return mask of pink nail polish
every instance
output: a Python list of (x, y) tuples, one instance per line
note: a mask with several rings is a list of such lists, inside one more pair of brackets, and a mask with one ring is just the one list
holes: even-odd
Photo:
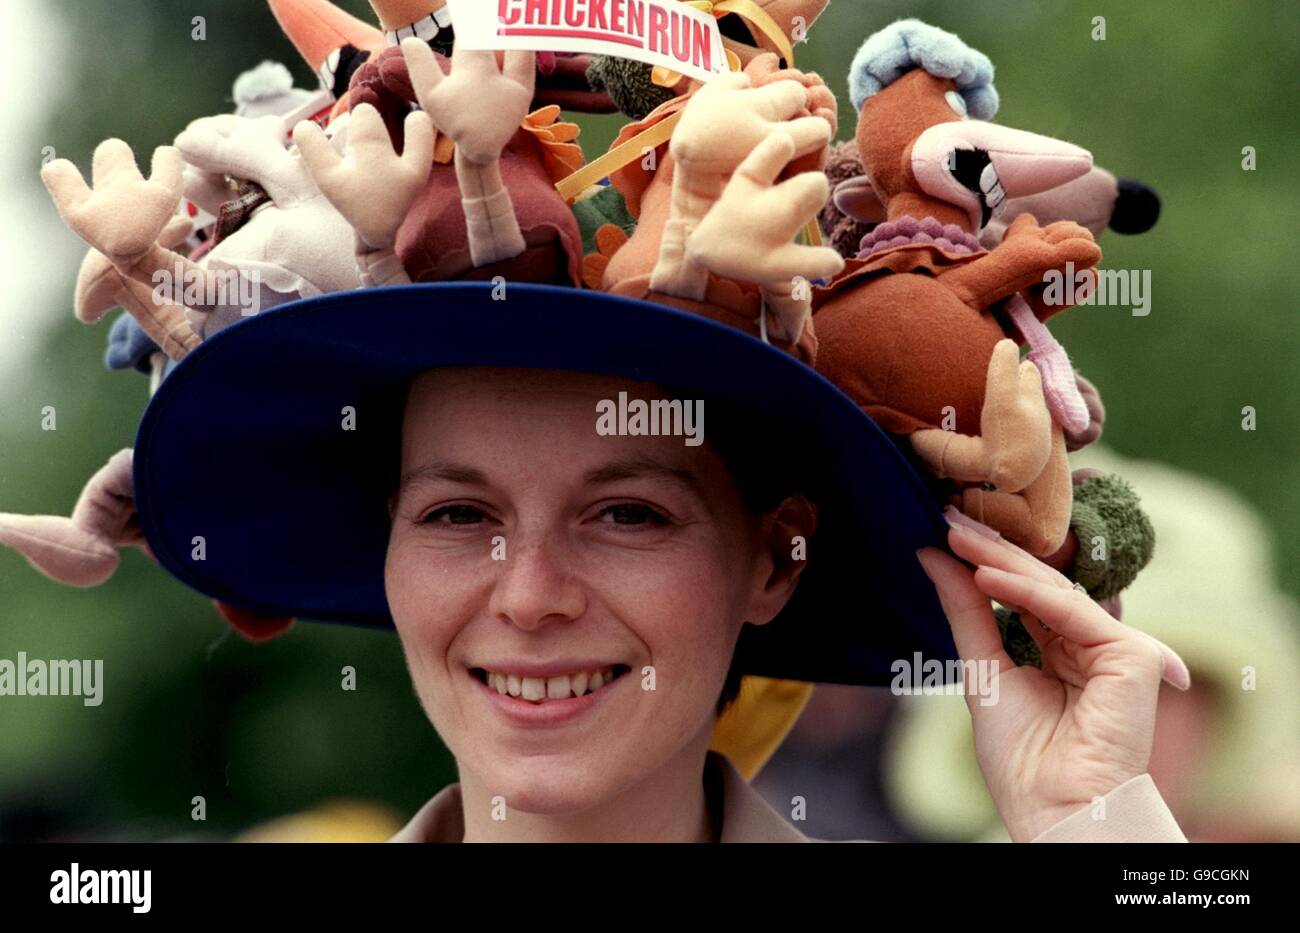
[(944, 511), (945, 518), (950, 526), (972, 532), (989, 540), (996, 541), (1001, 540), (1002, 536), (995, 530), (961, 513), (955, 506), (948, 506)]

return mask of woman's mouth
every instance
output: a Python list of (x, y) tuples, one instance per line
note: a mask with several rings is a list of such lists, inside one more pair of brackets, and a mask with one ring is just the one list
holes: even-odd
[(481, 668), (471, 668), (470, 673), (487, 687), (502, 696), (507, 696), (542, 706), (550, 702), (570, 700), (593, 694), (607, 687), (630, 670), (627, 665), (615, 664), (603, 668), (545, 677), (527, 676), (522, 674), (500, 671), (491, 671)]

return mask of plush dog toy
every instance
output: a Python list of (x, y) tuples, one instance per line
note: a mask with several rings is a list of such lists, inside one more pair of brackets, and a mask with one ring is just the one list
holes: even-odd
[[(843, 275), (815, 295), (816, 325), (822, 345), (818, 366), (887, 430), (907, 436), (916, 454), (937, 476), (953, 480), (960, 509), (1041, 557), (1062, 546), (1070, 523), (1071, 489), (1064, 430), (1085, 430), (1089, 416), (1068, 362), (1041, 323), (1062, 309), (1041, 300), (1047, 273), (1092, 270), (1101, 256), (1089, 231), (1067, 220), (1042, 227), (1027, 213), (1014, 220), (998, 247), (986, 251), (974, 233), (986, 226), (1006, 199), (1045, 192), (1089, 173), (1092, 156), (1074, 145), (984, 122), (997, 111), (992, 63), (951, 34), (910, 19), (896, 23), (869, 38), (855, 58), (849, 85), (859, 114), (857, 140), (866, 173), (887, 216), (863, 244), (866, 256), (850, 261)], [(1017, 343), (1030, 341), (1030, 360), (1020, 364)]]

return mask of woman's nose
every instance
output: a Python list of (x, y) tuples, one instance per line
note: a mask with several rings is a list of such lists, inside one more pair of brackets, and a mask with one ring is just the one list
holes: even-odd
[(572, 567), (573, 558), (565, 544), (549, 536), (538, 535), (525, 538), (517, 536), (506, 540), (500, 573), (495, 582), (488, 607), (493, 616), (525, 630), (534, 630), (554, 622), (570, 621), (581, 616), (586, 608), (586, 595)]

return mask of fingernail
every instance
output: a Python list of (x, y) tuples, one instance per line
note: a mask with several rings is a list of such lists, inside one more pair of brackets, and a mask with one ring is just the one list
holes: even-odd
[(1165, 678), (1172, 686), (1181, 691), (1189, 691), (1191, 684), (1191, 677), (1189, 669), (1179, 655), (1172, 649), (1162, 642), (1158, 642), (1165, 657)]
[(955, 507), (950, 505), (944, 511), (944, 516), (949, 525), (960, 530), (969, 531), (987, 539), (995, 541), (1001, 540), (1002, 536), (995, 530), (967, 516)]

